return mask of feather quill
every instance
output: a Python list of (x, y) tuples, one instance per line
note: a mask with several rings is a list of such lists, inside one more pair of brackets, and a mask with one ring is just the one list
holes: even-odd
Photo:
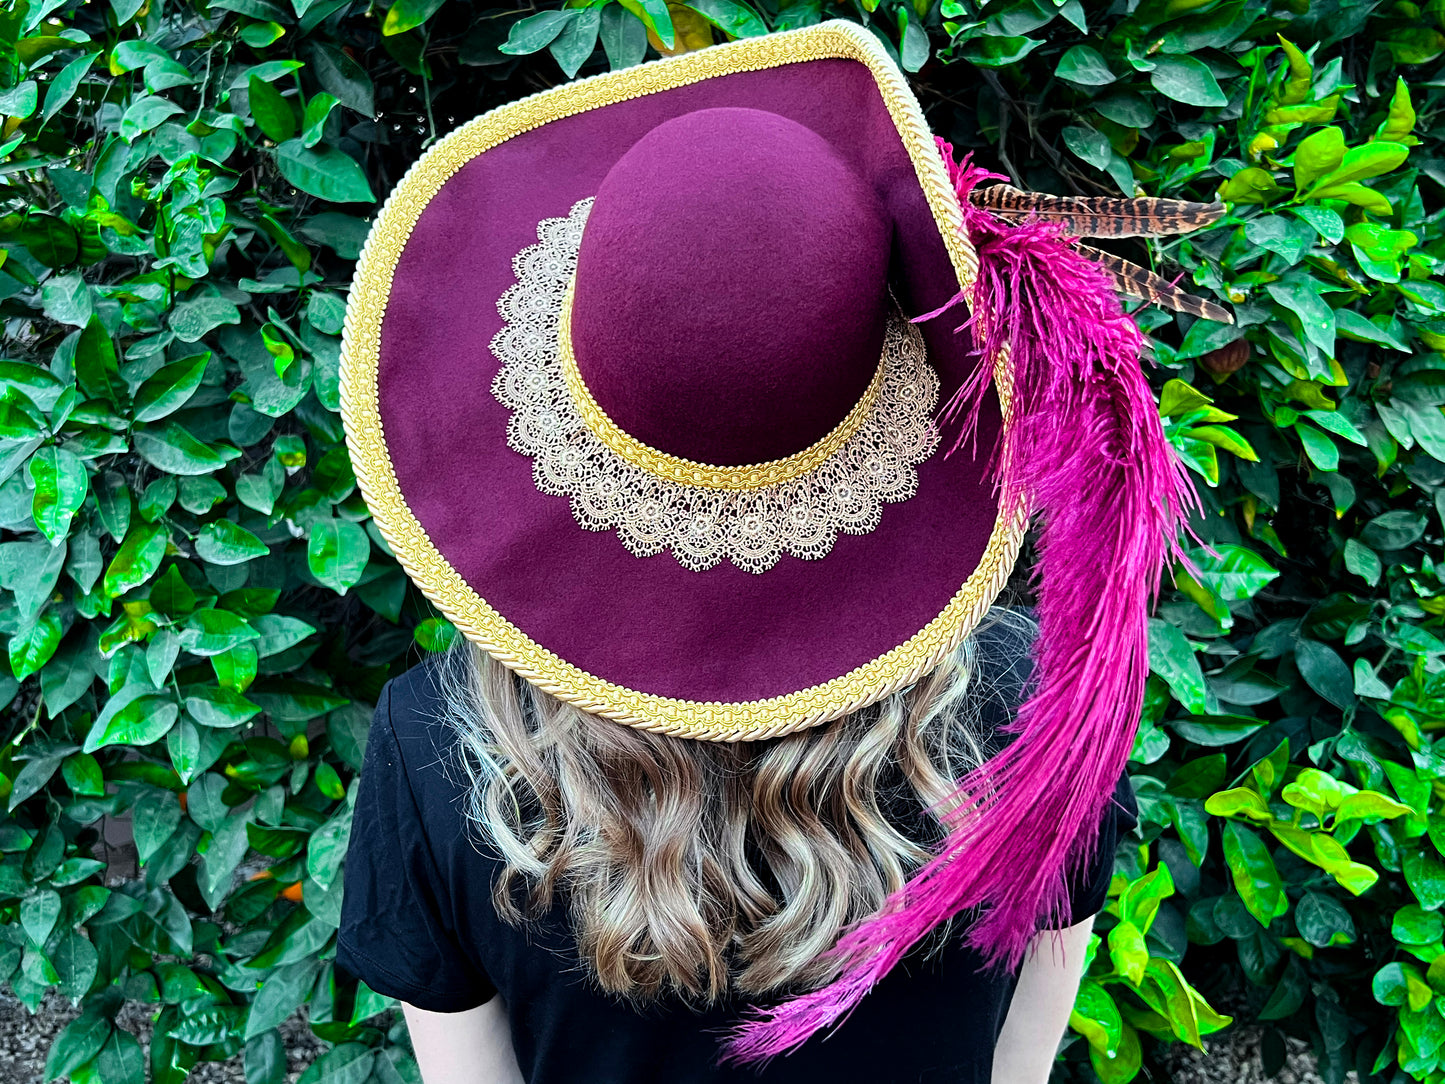
[(1176, 235), (1199, 229), (1216, 221), (1226, 212), (1223, 205), (1150, 197), (1132, 198), (1110, 197), (1071, 197), (1023, 191), (1006, 183), (973, 189), (970, 202), (988, 210), (1005, 222), (1018, 222), (1033, 219), (1055, 223), (1064, 234), (1073, 237), (1142, 237)]
[[(990, 966), (1016, 968), (1036, 931), (1065, 926), (1069, 912), (1066, 873), (1071, 863), (1089, 862), (1101, 817), (1133, 744), (1148, 670), (1147, 618), (1164, 569), (1175, 552), (1182, 517), (1198, 503), (1184, 470), (1166, 440), (1141, 363), (1142, 334), (1122, 310), (1104, 271), (1077, 250), (1057, 224), (1034, 220), (1011, 226), (968, 199), (978, 183), (993, 176), (967, 162), (955, 167), (950, 146), (940, 141), (980, 263), (968, 324), (985, 360), (1008, 348), (1013, 372), (1012, 414), (993, 463), (1004, 507), (1026, 500), (1039, 519), (1037, 581), (1040, 633), (1035, 649), (1034, 685), (1008, 731), (1014, 738), (991, 760), (959, 781), (957, 795), (941, 807), (948, 835), (939, 852), (873, 915), (847, 932), (831, 952), (840, 974), (831, 984), (744, 1019), (724, 1050), (725, 1061), (756, 1062), (787, 1052), (841, 1018), (933, 928), (965, 910), (978, 909), (966, 937)], [(946, 416), (962, 420), (954, 452), (975, 426), (994, 367), (985, 363), (950, 404)]]

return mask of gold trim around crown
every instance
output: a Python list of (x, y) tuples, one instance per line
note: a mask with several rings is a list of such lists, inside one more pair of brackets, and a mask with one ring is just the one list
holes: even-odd
[[(834, 21), (803, 29), (736, 41), (559, 86), (480, 115), (437, 142), (410, 168), (379, 212), (355, 269), (342, 339), (341, 406), (347, 441), (359, 486), (385, 539), (407, 573), (456, 627), (495, 658), (543, 690), (586, 711), (639, 729), (699, 740), (728, 741), (768, 739), (834, 720), (915, 682), (939, 664), (983, 618), (1011, 574), (1027, 522), (1027, 502), (1021, 493), (1002, 492), (994, 527), (978, 564), (937, 616), (904, 643), (832, 680), (771, 698), (727, 703), (675, 699), (626, 688), (584, 671), (541, 646), (490, 606), (439, 552), (406, 502), (388, 451), (379, 409), (378, 372), (382, 323), (396, 267), (410, 234), (430, 200), (467, 161), (507, 140), (566, 116), (730, 74), (825, 59), (852, 59), (867, 66), (911, 160), (967, 300), (972, 304), (977, 263), (948, 174), (920, 109), (901, 72), (867, 30), (850, 22)], [(1006, 353), (993, 361), (1004, 425), (1011, 419), (1012, 371)]]
[(653, 476), (682, 485), (725, 490), (748, 490), (786, 483), (824, 464), (854, 435), (875, 407), (887, 367), (881, 358), (863, 395), (839, 424), (818, 441), (794, 455), (758, 464), (731, 466), (703, 464), (657, 450), (631, 436), (616, 423), (595, 400), (578, 367), (571, 339), (572, 307), (576, 276), (567, 285), (558, 319), (558, 343), (563, 377), (582, 421), (603, 444), (628, 463)]

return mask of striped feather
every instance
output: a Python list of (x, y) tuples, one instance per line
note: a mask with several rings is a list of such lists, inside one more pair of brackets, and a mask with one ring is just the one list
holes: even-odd
[(970, 202), (987, 209), (1005, 221), (1018, 222), (1032, 219), (1057, 224), (1064, 234), (1074, 237), (1107, 237), (1162, 236), (1191, 232), (1211, 224), (1224, 215), (1226, 209), (1222, 203), (1209, 204), (1160, 198), (1070, 197), (1023, 191), (1004, 183), (972, 191)]
[(1128, 296), (1139, 298), (1168, 309), (1186, 313), (1220, 323), (1233, 325), (1234, 321), (1232, 314), (1222, 307), (1182, 290), (1154, 272), (1114, 254), (1078, 243), (1077, 250), (1100, 265), (1113, 282), (1117, 291)]

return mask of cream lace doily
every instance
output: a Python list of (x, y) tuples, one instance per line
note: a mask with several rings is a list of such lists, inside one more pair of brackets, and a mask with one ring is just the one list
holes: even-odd
[(541, 220), (536, 244), (524, 248), (512, 262), (517, 281), (497, 302), (504, 324), (490, 345), (502, 366), (492, 385), (493, 395), (512, 412), (507, 431), (508, 446), (533, 460), (533, 480), (541, 493), (569, 497), (573, 516), (587, 530), (614, 530), (627, 550), (640, 558), (670, 550), (683, 567), (701, 572), (727, 559), (744, 571), (760, 573), (774, 566), (784, 552), (805, 559), (820, 559), (830, 551), (839, 533), (866, 534), (879, 524), (883, 503), (903, 502), (917, 492), (917, 468), (937, 447), (940, 437), (931, 417), (939, 396), (939, 379), (927, 359), (921, 333), (894, 308), (890, 313), (883, 346), (883, 381), (874, 407), (855, 432), (821, 465), (785, 482), (742, 491), (689, 485), (658, 477), (623, 459), (590, 430), (582, 417), (566, 383), (559, 354), (558, 323), (592, 199), (577, 202), (568, 216)]

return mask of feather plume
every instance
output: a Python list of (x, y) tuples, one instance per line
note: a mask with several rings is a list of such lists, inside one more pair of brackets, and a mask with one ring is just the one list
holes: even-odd
[(1150, 270), (1112, 253), (1078, 243), (1076, 249), (1100, 266), (1109, 277), (1118, 292), (1156, 304), (1162, 307), (1225, 324), (1234, 324), (1233, 315), (1223, 307), (1187, 292)]
[[(968, 323), (985, 360), (1008, 348), (1013, 371), (1012, 415), (993, 462), (1004, 507), (1026, 500), (1039, 518), (1038, 619), (1034, 685), (1008, 731), (1014, 738), (986, 764), (962, 778), (955, 797), (941, 806), (948, 835), (939, 852), (873, 915), (846, 933), (831, 952), (840, 969), (835, 982), (744, 1020), (723, 1052), (727, 1060), (753, 1062), (788, 1052), (819, 1030), (837, 1022), (932, 929), (952, 916), (978, 908), (966, 937), (991, 966), (1016, 968), (1035, 932), (1068, 923), (1067, 871), (1071, 863), (1089, 862), (1106, 803), (1131, 751), (1147, 674), (1147, 618), (1184, 515), (1198, 503), (1185, 471), (1167, 443), (1140, 361), (1143, 336), (1122, 310), (1107, 275), (1073, 246), (1057, 224), (1035, 221), (1009, 226), (968, 198), (988, 173), (967, 163), (954, 167), (950, 146), (940, 141), (981, 264)], [(973, 430), (994, 368), (985, 363), (949, 406), (948, 416), (963, 421), (953, 452)]]
[(1019, 222), (1033, 219), (1055, 223), (1063, 234), (1072, 237), (1143, 237), (1182, 234), (1210, 225), (1224, 215), (1225, 207), (1220, 203), (1209, 204), (1153, 197), (1131, 198), (1107, 197), (1071, 197), (1023, 191), (1006, 183), (976, 188), (970, 195), (971, 202), (988, 210), (1005, 222)]

